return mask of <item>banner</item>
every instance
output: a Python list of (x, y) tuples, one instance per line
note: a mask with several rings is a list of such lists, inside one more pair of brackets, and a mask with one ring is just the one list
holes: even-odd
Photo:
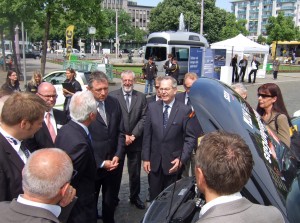
[(202, 61), (203, 49), (192, 47), (190, 49), (189, 66), (189, 72), (193, 72), (197, 74), (199, 78), (200, 76), (201, 78), (202, 73), (201, 75)]
[(72, 51), (73, 45), (73, 39), (74, 29), (74, 25), (71, 25), (67, 27), (66, 32), (66, 59), (69, 59), (69, 57)]

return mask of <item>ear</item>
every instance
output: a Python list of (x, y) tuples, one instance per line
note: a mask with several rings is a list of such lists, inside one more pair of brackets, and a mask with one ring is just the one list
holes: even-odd
[(30, 127), (30, 125), (29, 121), (28, 121), (24, 119), (23, 119), (20, 124), (20, 128), (23, 129), (28, 129), (26, 128)]
[(274, 96), (272, 99), (272, 103), (275, 103), (277, 100), (277, 96)]
[(68, 189), (70, 185), (69, 181), (68, 183), (65, 184), (61, 189), (61, 193), (62, 197), (65, 196), (65, 195), (68, 191)]

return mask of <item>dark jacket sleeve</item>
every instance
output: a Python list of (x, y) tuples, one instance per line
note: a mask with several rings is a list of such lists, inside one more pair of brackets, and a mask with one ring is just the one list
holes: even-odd
[(142, 136), (143, 134), (144, 126), (146, 117), (147, 105), (147, 101), (145, 96), (143, 96), (142, 101), (142, 113), (140, 119), (137, 123), (133, 130), (132, 129), (132, 133), (136, 138)]

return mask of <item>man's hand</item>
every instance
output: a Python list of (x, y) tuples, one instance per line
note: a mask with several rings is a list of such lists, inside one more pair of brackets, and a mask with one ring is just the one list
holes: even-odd
[(119, 164), (119, 159), (116, 155), (112, 160), (105, 160), (104, 167), (107, 171), (111, 171), (117, 168)]
[(143, 164), (144, 170), (148, 175), (150, 173), (151, 169), (150, 165), (150, 161), (144, 161)]
[(126, 137), (125, 142), (126, 146), (130, 145), (132, 143), (131, 136), (127, 135), (124, 136)]
[(66, 184), (66, 188), (62, 195), (63, 195), (62, 199), (60, 200), (59, 205), (62, 207), (64, 207), (71, 203), (74, 198), (76, 194), (76, 189), (74, 188), (69, 184), (68, 183), (68, 187)]
[(172, 173), (174, 173), (179, 170), (182, 165), (181, 161), (177, 158), (175, 159), (170, 163), (174, 164), (172, 168), (170, 169), (169, 170), (170, 175)]

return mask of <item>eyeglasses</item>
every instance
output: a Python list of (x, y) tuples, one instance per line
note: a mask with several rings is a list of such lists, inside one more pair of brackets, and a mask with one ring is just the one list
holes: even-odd
[(44, 95), (39, 93), (37, 93), (43, 97), (48, 98), (57, 98), (58, 95)]
[(275, 96), (264, 94), (257, 94), (257, 97), (267, 98), (268, 96), (270, 98)]

